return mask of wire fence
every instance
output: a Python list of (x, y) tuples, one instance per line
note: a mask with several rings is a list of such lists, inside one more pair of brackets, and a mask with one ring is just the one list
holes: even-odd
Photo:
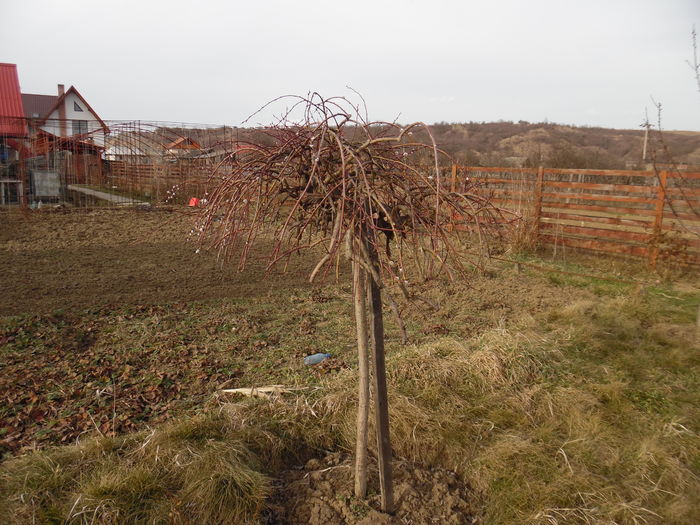
[(0, 126), (0, 206), (24, 206), (35, 208), (49, 205), (76, 208), (107, 206), (153, 205), (185, 203), (192, 197), (202, 197), (213, 172), (223, 175), (227, 172), (227, 165), (244, 145), (267, 140), (264, 130), (224, 126), (145, 121), (86, 121), (22, 119), (1, 119)]

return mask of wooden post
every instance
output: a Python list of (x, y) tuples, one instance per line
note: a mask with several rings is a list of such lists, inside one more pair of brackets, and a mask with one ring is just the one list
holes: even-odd
[(359, 377), (356, 451), (354, 491), (357, 498), (365, 499), (367, 490), (367, 457), (369, 405), (369, 367), (368, 344), (368, 333), (366, 313), (366, 283), (367, 279), (366, 272), (359, 262), (353, 262), (353, 275), (354, 307), (357, 333), (358, 355), (358, 373)]
[(533, 214), (533, 234), (536, 244), (539, 236), (540, 223), (542, 207), (542, 197), (544, 182), (544, 170), (543, 166), (539, 166), (538, 171), (535, 190), (535, 198)]
[[(391, 464), (392, 455), (390, 441), (390, 435), (385, 360), (383, 316), (382, 310), (381, 289), (373, 277), (369, 276), (370, 287), (369, 324), (374, 367), (375, 427), (376, 425), (378, 461), (381, 497), (380, 504), (382, 512), (390, 514), (394, 511), (393, 490), (393, 482)], [(378, 270), (376, 249), (368, 243), (373, 266)]]
[(29, 209), (29, 179), (30, 173), (27, 164), (27, 160), (24, 151), (24, 147), (22, 147), (19, 152), (19, 157), (18, 168), (20, 184), (19, 193), (18, 195), (21, 209), (25, 211)]
[(655, 211), (653, 229), (649, 250), (649, 265), (652, 269), (656, 269), (659, 252), (659, 247), (662, 230), (662, 224), (663, 220), (668, 172), (665, 170), (660, 173), (658, 178), (657, 195), (655, 206)]

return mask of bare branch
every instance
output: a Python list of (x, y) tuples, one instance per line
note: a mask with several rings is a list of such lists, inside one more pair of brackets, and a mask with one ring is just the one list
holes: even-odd
[[(401, 284), (407, 279), (404, 252), (409, 249), (416, 261), (420, 252), (428, 253), (437, 261), (436, 272), (452, 277), (463, 269), (460, 236), (485, 245), (493, 224), (499, 213), (488, 201), (469, 192), (452, 195), (441, 179), (440, 159), (450, 160), (438, 147), (425, 123), (415, 123), (405, 126), (394, 123), (368, 121), (365, 101), (355, 105), (345, 97), (322, 98), (317, 92), (306, 96), (285, 96), (274, 99), (249, 118), (277, 103), (290, 102), (276, 123), (264, 129), (270, 142), (236, 150), (211, 176), (215, 186), (201, 218), (200, 229), (223, 258), (237, 257), (240, 270), (248, 263), (252, 247), (264, 236), (273, 240), (267, 265), (268, 269), (295, 253), (319, 247), (319, 235), (326, 247), (310, 276), (313, 281), (324, 269), (338, 263), (342, 238), (361, 236), (378, 256), (378, 270), (368, 263), (370, 254), (362, 253), (361, 262), (379, 285), (382, 272), (394, 283), (399, 271)], [(417, 142), (412, 135), (419, 129), (427, 132), (427, 143)], [(453, 217), (459, 217), (462, 227), (452, 231)], [(395, 258), (391, 252), (391, 242), (398, 244)], [(297, 118), (300, 122), (292, 123), (292, 113)]]

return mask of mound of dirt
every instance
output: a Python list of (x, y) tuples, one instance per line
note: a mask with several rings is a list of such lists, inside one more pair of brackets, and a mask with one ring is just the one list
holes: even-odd
[(323, 525), (336, 524), (359, 525), (422, 524), (476, 524), (482, 522), (474, 513), (470, 501), (470, 490), (453, 472), (442, 469), (427, 469), (395, 459), (393, 464), (395, 511), (394, 516), (379, 512), (378, 478), (376, 464), (370, 466), (369, 485), (369, 496), (365, 502), (353, 497), (353, 462), (349, 455), (338, 453), (332, 453), (322, 459), (311, 459), (303, 467), (282, 472), (277, 479), (276, 489), (270, 501), (265, 522), (270, 525), (296, 524)]

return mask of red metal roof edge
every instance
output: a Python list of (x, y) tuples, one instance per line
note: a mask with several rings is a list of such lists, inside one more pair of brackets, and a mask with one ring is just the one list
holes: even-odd
[[(0, 127), (0, 131), (5, 135), (27, 136), (27, 128), (21, 94), (17, 69), (16, 64), (4, 63), (0, 63), (0, 87), (5, 88), (0, 90), (0, 118), (9, 120)], [(16, 123), (9, 121), (17, 119)]]

